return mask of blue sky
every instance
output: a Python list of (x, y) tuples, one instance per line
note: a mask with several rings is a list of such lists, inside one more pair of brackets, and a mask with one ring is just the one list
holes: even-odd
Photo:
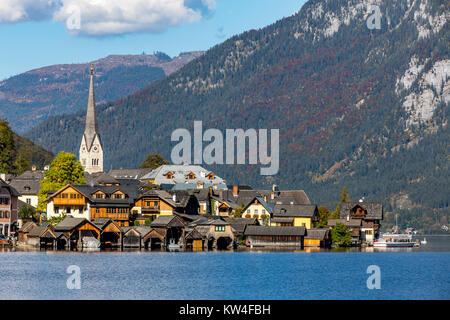
[[(0, 52), (0, 80), (32, 69), (54, 64), (87, 62), (101, 58), (111, 54), (139, 54), (143, 52), (150, 53), (161, 51), (173, 56), (185, 51), (206, 50), (234, 35), (252, 29), (258, 29), (297, 12), (305, 1), (297, 0), (184, 0), (185, 7), (170, 8), (165, 12), (166, 1), (174, 3), (182, 0), (147, 0), (151, 5), (147, 8), (138, 7), (145, 0), (125, 0), (119, 5), (122, 10), (129, 11), (128, 4), (134, 5), (139, 18), (146, 16), (150, 19), (142, 19), (137, 23), (132, 11), (128, 22), (121, 14), (120, 24), (116, 23), (115, 16), (105, 16), (111, 12), (101, 6), (103, 0), (67, 0), (67, 7), (60, 9), (55, 16), (56, 9), (48, 7), (48, 1), (45, 1), (45, 6), (38, 7), (40, 0), (36, 0), (37, 5), (32, 8), (27, 7), (28, 1), (21, 5), (21, 0), (1, 0), (6, 2), (0, 5), (0, 38), (3, 46)], [(71, 6), (66, 10), (71, 1), (87, 2), (86, 7), (81, 7), (81, 28), (74, 33), (67, 21), (71, 13)], [(157, 10), (161, 16), (155, 21), (152, 10)], [(88, 1), (94, 2), (99, 7), (90, 7)], [(115, 34), (107, 34), (114, 29)], [(113, 0), (119, 3), (123, 0)]]

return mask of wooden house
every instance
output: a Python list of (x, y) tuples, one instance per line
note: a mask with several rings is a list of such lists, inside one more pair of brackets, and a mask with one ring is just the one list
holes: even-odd
[(123, 236), (122, 237), (122, 244), (124, 248), (141, 248), (145, 247), (144, 240), (145, 237), (153, 230), (151, 227), (143, 226), (138, 226), (136, 227), (122, 227)]
[(330, 219), (328, 220), (328, 224), (331, 228), (335, 227), (337, 223), (339, 223), (345, 225), (350, 232), (352, 237), (352, 244), (355, 245), (359, 245), (361, 242), (361, 231), (362, 219), (354, 219), (347, 217), (349, 218), (343, 219)]
[(361, 241), (371, 245), (374, 241), (379, 236), (380, 224), (383, 219), (383, 207), (382, 203), (376, 202), (343, 202), (341, 206), (340, 217), (342, 219), (361, 219), (361, 224), (360, 233)]
[[(154, 234), (146, 235), (151, 237), (155, 236), (161, 240), (162, 240), (162, 246), (167, 247), (171, 243), (177, 244), (184, 245), (184, 229), (185, 225), (182, 219), (176, 215), (172, 215), (168, 216), (160, 216), (150, 224), (151, 228), (158, 234)], [(162, 239), (159, 235), (163, 235)], [(156, 238), (152, 238), (156, 240)]]
[(101, 230), (100, 241), (102, 247), (122, 247), (122, 230), (120, 226), (113, 220), (109, 218), (99, 218), (91, 222), (95, 225)]
[(32, 228), (37, 226), (38, 225), (34, 222), (30, 221), (23, 224), (23, 225), (18, 231), (18, 242), (21, 243), (25, 243), (25, 241), (27, 238), (29, 232)]
[(307, 247), (321, 247), (323, 248), (331, 246), (331, 233), (329, 229), (323, 228), (319, 228), (315, 229), (307, 229), (305, 238), (304, 239), (304, 246)]
[(62, 233), (66, 235), (69, 242), (68, 248), (72, 249), (73, 248), (82, 247), (82, 242), (84, 237), (93, 237), (100, 241), (101, 239), (101, 234), (102, 230), (97, 226), (90, 221), (84, 218), (76, 218), (69, 216), (60, 222), (55, 226), (54, 231)]
[(195, 228), (186, 228), (185, 231), (185, 238), (184, 236), (185, 245), (186, 249), (190, 249), (194, 251), (202, 251), (204, 247), (204, 239), (202, 234), (194, 227)]
[(231, 224), (221, 219), (215, 219), (209, 220), (203, 217), (189, 224), (189, 227), (194, 227), (202, 235), (203, 243), (208, 249), (216, 249), (223, 250), (231, 248), (235, 243), (235, 236), (233, 228), (232, 229)]
[(304, 227), (286, 226), (282, 227), (276, 226), (247, 226), (245, 230), (244, 234), (246, 238), (246, 242), (247, 246), (280, 247), (295, 247), (304, 248), (304, 239), (306, 232), (306, 228)]

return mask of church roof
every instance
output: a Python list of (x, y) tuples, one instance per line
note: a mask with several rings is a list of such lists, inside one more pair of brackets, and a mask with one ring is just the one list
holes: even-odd
[(95, 99), (94, 87), (93, 74), (93, 69), (91, 66), (90, 73), (90, 82), (88, 102), (86, 117), (84, 136), (86, 143), (86, 145), (89, 152), (96, 136), (98, 137), (100, 141), (100, 137), (98, 134), (98, 130), (96, 114)]

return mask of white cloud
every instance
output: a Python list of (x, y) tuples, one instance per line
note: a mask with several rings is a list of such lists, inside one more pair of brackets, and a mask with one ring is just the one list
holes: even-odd
[(51, 18), (53, 11), (56, 6), (56, 1), (50, 0), (0, 0), (0, 23), (12, 23), (31, 20), (42, 20)]
[[(116, 35), (135, 32), (158, 32), (183, 23), (193, 23), (201, 20), (204, 14), (215, 9), (217, 0), (203, 0), (199, 1), (185, 0), (0, 0), (0, 23), (19, 22), (29, 20), (40, 20), (53, 18), (53, 20), (62, 22), (71, 33), (92, 36)], [(189, 5), (194, 1), (196, 5)]]

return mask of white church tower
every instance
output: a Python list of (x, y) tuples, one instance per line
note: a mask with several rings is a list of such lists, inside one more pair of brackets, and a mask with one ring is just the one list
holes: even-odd
[(87, 108), (85, 130), (83, 135), (79, 152), (79, 160), (87, 173), (103, 172), (103, 151), (100, 138), (98, 132), (96, 114), (95, 101), (93, 77), (93, 67), (91, 63), (90, 74), (90, 82), (88, 104)]

